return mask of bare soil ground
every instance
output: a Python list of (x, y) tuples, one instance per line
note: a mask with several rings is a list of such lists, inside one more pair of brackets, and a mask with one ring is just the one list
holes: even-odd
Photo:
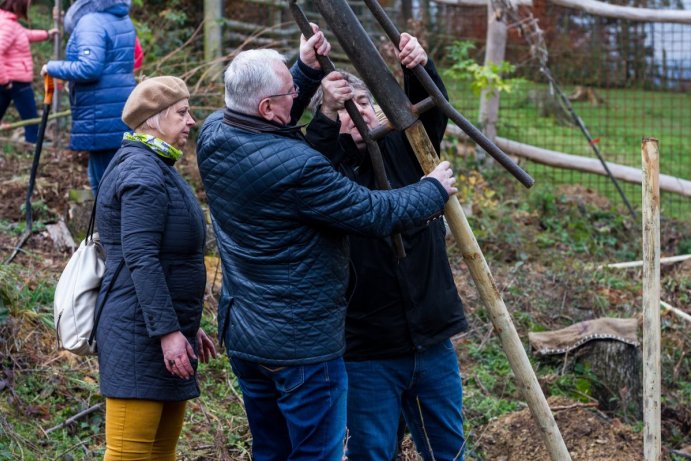
[[(643, 446), (642, 434), (634, 432), (631, 427), (616, 419), (612, 419), (581, 404), (562, 397), (553, 397), (548, 400), (565, 443), (573, 461), (631, 461), (642, 460)], [(481, 431), (479, 444), (488, 460), (503, 461), (518, 460), (551, 461), (544, 443), (528, 408), (507, 415), (492, 421)]]

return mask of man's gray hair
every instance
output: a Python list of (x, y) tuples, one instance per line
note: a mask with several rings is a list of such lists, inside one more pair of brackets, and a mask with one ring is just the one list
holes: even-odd
[[(355, 90), (364, 90), (367, 94), (372, 104), (373, 98), (370, 91), (362, 80), (356, 76), (344, 70), (337, 70), (350, 85)], [(323, 90), (321, 84), (310, 102), (308, 109), (315, 115), (323, 101)]]
[(255, 49), (240, 52), (228, 66), (224, 74), (225, 94), (225, 103), (228, 108), (241, 113), (252, 115), (258, 115), (257, 109), (260, 101), (269, 95), (281, 92), (282, 82), (276, 72), (275, 65), (280, 64), (285, 64), (286, 58), (275, 50), (267, 49)]

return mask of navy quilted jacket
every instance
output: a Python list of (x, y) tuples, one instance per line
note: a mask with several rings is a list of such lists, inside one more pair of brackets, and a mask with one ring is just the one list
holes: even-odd
[(349, 263), (346, 233), (385, 237), (403, 228), (418, 225), (440, 214), (448, 195), (437, 180), (424, 180), (400, 190), (388, 192), (371, 191), (349, 180), (337, 172), (323, 155), (312, 149), (296, 131), (278, 128), (273, 131), (250, 130), (225, 123), (222, 112), (216, 112), (206, 120), (199, 134), (197, 156), (213, 219), (223, 266), (224, 295), (219, 305), (219, 337), (225, 340), (229, 355), (273, 366), (309, 364), (340, 357), (345, 350), (344, 329)]
[(128, 6), (122, 3), (101, 12), (87, 14), (80, 19), (71, 35), (67, 44), (65, 61), (49, 61), (47, 66), (48, 74), (56, 78), (70, 82), (69, 95), (72, 114), (72, 125), (69, 149), (91, 151), (119, 148), (123, 133), (129, 129), (120, 119), (126, 100), (136, 84), (134, 77), (134, 57), (135, 29), (128, 15)]
[(168, 373), (164, 364), (159, 337), (180, 329), (197, 351), (195, 336), (200, 324), (206, 277), (203, 256), (205, 233), (203, 214), (191, 190), (169, 160), (163, 159), (138, 142), (124, 141), (106, 173), (99, 189), (96, 223), (107, 254), (106, 271), (101, 290), (106, 289), (124, 254), (125, 264), (106, 298), (97, 332), (101, 392), (106, 397), (175, 401), (190, 399), (199, 395), (196, 379), (183, 380)]

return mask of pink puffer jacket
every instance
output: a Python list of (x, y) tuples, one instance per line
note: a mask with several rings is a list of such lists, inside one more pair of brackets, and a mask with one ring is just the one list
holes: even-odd
[(48, 39), (48, 31), (44, 30), (26, 30), (18, 21), (16, 15), (4, 10), (0, 10), (0, 85), (5, 85), (11, 81), (26, 82), (31, 82), (33, 79), (33, 65), (32, 56), (30, 50), (30, 42), (43, 41)]

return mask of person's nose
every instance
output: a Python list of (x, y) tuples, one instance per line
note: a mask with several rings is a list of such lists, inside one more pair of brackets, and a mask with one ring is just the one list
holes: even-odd
[(188, 115), (187, 125), (192, 126), (193, 126), (197, 123), (196, 122), (193, 117), (189, 114)]

